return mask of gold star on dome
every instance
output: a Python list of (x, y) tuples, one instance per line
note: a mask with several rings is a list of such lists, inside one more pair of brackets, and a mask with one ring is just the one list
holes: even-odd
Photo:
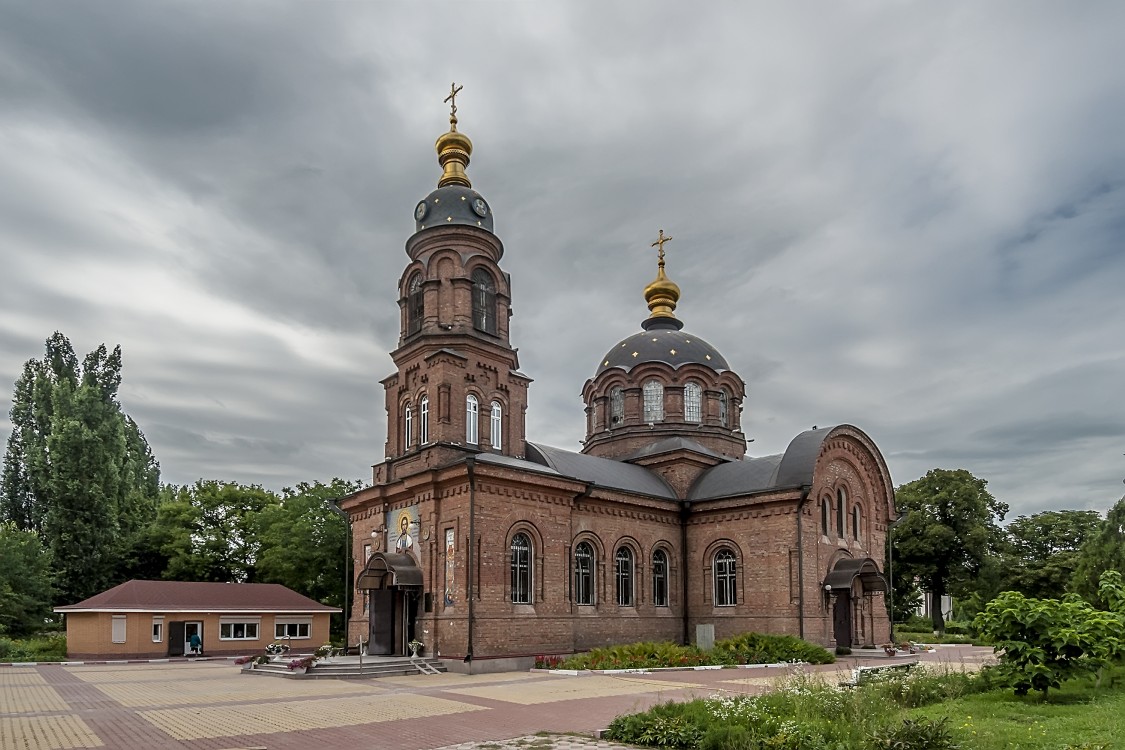
[(609, 360), (606, 360), (603, 364), (603, 366), (608, 366), (609, 364)]
[(711, 356), (709, 355), (705, 355), (705, 358), (709, 361), (711, 360)]
[(636, 358), (637, 357), (639, 353), (635, 351), (632, 353), (632, 357)]
[(671, 349), (670, 352), (671, 355), (676, 355), (676, 351), (675, 349)]

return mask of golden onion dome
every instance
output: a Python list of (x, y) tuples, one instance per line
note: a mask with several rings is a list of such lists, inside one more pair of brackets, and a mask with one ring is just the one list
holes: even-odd
[(649, 320), (665, 318), (675, 319), (674, 311), (680, 296), (680, 288), (665, 275), (665, 259), (664, 244), (674, 238), (665, 236), (661, 228), (657, 240), (651, 245), (658, 248), (658, 269), (657, 278), (644, 289), (644, 297), (648, 305), (650, 312)]

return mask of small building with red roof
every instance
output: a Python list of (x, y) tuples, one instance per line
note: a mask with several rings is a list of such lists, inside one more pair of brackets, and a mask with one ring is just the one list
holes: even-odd
[(56, 607), (54, 611), (65, 615), (68, 659), (101, 659), (158, 658), (190, 654), (192, 635), (200, 636), (203, 656), (232, 656), (262, 652), (270, 642), (287, 638), (295, 651), (311, 651), (329, 640), (330, 614), (342, 611), (304, 596), (280, 584), (258, 583), (231, 583), (131, 580), (76, 604)]

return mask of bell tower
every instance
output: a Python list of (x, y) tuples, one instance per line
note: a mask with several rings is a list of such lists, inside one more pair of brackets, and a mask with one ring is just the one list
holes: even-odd
[(454, 85), (445, 101), (450, 103), (450, 128), (437, 139), (435, 147), (442, 172), (436, 189), (419, 202), (414, 209), (415, 232), (405, 243), (409, 261), (399, 281), (400, 335), (398, 347), (390, 354), (398, 370), (382, 381), (386, 395), (387, 427), (386, 462), (375, 467), (376, 484), (445, 463), (467, 453), (492, 452), (520, 458), (524, 455), (525, 415), (530, 378), (519, 372), (517, 353), (508, 340), (511, 311), (510, 277), (499, 266), (505, 248), (495, 233), (492, 207), (473, 187), (466, 172), (473, 147), (469, 137), (458, 131), (456, 97), (462, 88)]

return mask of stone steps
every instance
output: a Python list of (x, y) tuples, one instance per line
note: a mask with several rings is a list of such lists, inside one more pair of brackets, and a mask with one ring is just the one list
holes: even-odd
[(423, 670), (414, 662), (420, 662), (439, 672), (445, 672), (446, 668), (440, 659), (426, 658), (420, 657), (413, 661), (408, 657), (366, 657), (361, 665), (357, 657), (346, 657), (317, 662), (313, 667), (302, 673), (287, 667), (288, 662), (297, 656), (266, 664), (246, 665), (242, 668), (243, 673), (291, 679), (366, 679), (395, 676), (422, 674)]

